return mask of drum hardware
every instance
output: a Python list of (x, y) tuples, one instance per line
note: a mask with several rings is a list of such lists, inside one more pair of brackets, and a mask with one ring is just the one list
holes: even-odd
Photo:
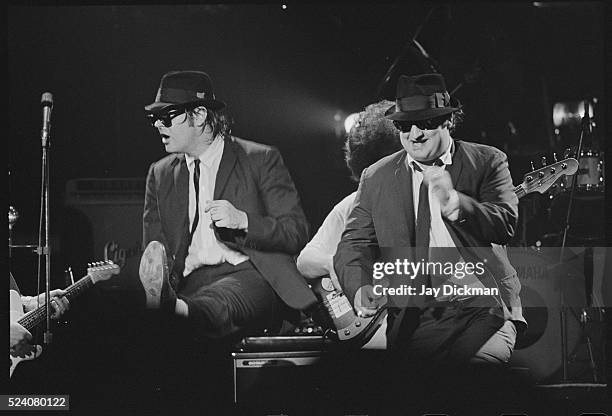
[(604, 170), (604, 157), (603, 152), (588, 148), (580, 151), (576, 157), (579, 161), (579, 169), (577, 174), (573, 177), (568, 177), (564, 179), (563, 187), (568, 190), (573, 186), (573, 182), (577, 182), (577, 187), (580, 193), (580, 197), (598, 196), (603, 197), (605, 181)]
[[(582, 361), (588, 361), (589, 369), (591, 373), (593, 382), (596, 383), (601, 382), (598, 376), (598, 371), (594, 351), (594, 343), (589, 331), (588, 324), (594, 322), (603, 322), (603, 310), (600, 309), (598, 315), (599, 315), (597, 320), (590, 316), (589, 311), (597, 312), (596, 309), (582, 307), (579, 312), (570, 309), (575, 321), (579, 323), (579, 329), (580, 337), (576, 341), (576, 345), (572, 354), (568, 358), (568, 364), (573, 364)], [(585, 345), (587, 358), (580, 360), (578, 348), (576, 348), (581, 345)]]
[[(550, 248), (542, 247), (536, 247), (535, 249), (525, 248), (509, 249), (508, 253), (511, 263), (515, 268), (521, 281), (521, 302), (523, 306), (523, 314), (529, 325), (525, 333), (517, 338), (514, 352), (510, 360), (510, 365), (529, 368), (531, 376), (536, 382), (551, 382), (561, 369), (562, 359), (561, 352), (558, 348), (561, 336), (560, 325), (561, 290), (567, 290), (567, 303), (575, 305), (580, 303), (583, 289), (578, 283), (578, 279), (566, 279), (562, 277), (567, 271), (576, 272), (579, 265), (579, 258), (564, 259), (562, 264), (557, 262), (557, 252)], [(572, 321), (568, 323), (569, 329), (567, 341), (569, 349), (573, 352), (578, 343), (578, 321)], [(562, 287), (561, 280), (568, 280), (567, 287)]]
[(562, 341), (561, 320), (564, 316), (561, 312), (562, 302), (567, 316), (565, 339), (568, 352), (567, 361), (572, 379), (576, 381), (601, 381), (602, 375), (600, 365), (605, 349), (605, 327), (601, 308), (582, 308), (588, 287), (583, 284), (583, 272), (588, 273), (585, 262), (589, 255), (588, 250), (567, 249), (563, 262), (557, 262), (558, 249), (547, 247), (536, 247), (532, 248), (508, 248), (508, 255), (521, 280), (521, 302), (523, 306), (523, 314), (529, 325), (526, 331), (517, 338), (514, 352), (511, 358), (510, 365), (529, 368), (531, 377), (537, 383), (560, 382), (562, 377), (562, 352), (559, 346)]

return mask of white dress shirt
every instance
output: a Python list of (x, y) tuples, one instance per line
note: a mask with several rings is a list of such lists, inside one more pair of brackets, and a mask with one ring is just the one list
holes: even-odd
[[(185, 260), (184, 277), (203, 265), (213, 265), (220, 264), (226, 261), (231, 264), (236, 265), (250, 258), (245, 254), (231, 249), (216, 239), (210, 213), (205, 213), (204, 209), (207, 202), (213, 200), (216, 178), (224, 148), (224, 139), (218, 136), (204, 152), (199, 156), (200, 164), (199, 193), (199, 220)], [(195, 191), (193, 183), (194, 177), (194, 157), (185, 154), (189, 175), (189, 229), (191, 230), (195, 215), (196, 204), (195, 197)]]

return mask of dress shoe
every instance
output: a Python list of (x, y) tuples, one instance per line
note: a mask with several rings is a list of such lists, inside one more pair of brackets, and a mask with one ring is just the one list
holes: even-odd
[(169, 282), (169, 271), (167, 261), (166, 251), (164, 245), (158, 241), (151, 241), (147, 246), (141, 258), (139, 269), (139, 276), (145, 292), (146, 298), (146, 305), (148, 309), (156, 309), (167, 310), (172, 313), (174, 313), (177, 298), (175, 292)]

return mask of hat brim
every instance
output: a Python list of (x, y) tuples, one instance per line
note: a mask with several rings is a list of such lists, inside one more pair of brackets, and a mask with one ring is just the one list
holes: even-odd
[(225, 107), (225, 103), (221, 101), (217, 100), (198, 100), (184, 103), (155, 102), (148, 105), (144, 107), (145, 111), (152, 112), (156, 112), (164, 110), (167, 107), (173, 106), (188, 105), (201, 105), (207, 108), (214, 110), (219, 110)]
[(417, 121), (424, 120), (440, 116), (447, 115), (460, 109), (456, 107), (432, 108), (420, 110), (401, 112), (396, 111), (396, 107), (394, 105), (385, 112), (385, 116), (387, 119), (399, 121)]

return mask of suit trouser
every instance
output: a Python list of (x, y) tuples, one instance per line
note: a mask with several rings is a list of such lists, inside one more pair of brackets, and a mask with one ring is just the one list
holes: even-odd
[(424, 310), (420, 318), (420, 323), (413, 333), (405, 350), (406, 355), (414, 358), (418, 357), (435, 362), (452, 364), (473, 361), (485, 361), (491, 363), (500, 363), (507, 362), (511, 353), (514, 343), (515, 334), (511, 331), (513, 323), (506, 324), (504, 319), (490, 312), (489, 308), (483, 307), (472, 307), (459, 303), (443, 307), (431, 307)]
[(182, 279), (178, 287), (177, 296), (188, 304), (190, 321), (194, 323), (196, 331), (207, 337), (216, 338), (234, 334), (238, 334), (253, 330), (275, 327), (282, 321), (282, 302), (271, 286), (265, 279), (254, 267), (251, 262), (247, 260), (237, 265), (233, 265), (226, 262), (218, 265), (200, 267)]
[[(509, 357), (514, 344), (514, 324), (492, 313), (489, 307), (471, 307), (466, 304), (457, 303), (439, 307), (431, 307), (415, 312), (406, 319), (414, 321), (404, 327), (413, 331), (402, 338), (401, 345), (394, 345), (387, 366), (389, 377), (385, 403), (381, 403), (381, 414), (390, 414), (389, 409), (394, 411), (411, 409), (417, 414), (442, 412), (456, 414), (475, 414), (474, 409), (498, 406), (507, 402), (501, 401), (507, 386), (515, 382), (508, 377), (507, 368), (502, 365)], [(459, 413), (466, 405), (471, 413)]]

